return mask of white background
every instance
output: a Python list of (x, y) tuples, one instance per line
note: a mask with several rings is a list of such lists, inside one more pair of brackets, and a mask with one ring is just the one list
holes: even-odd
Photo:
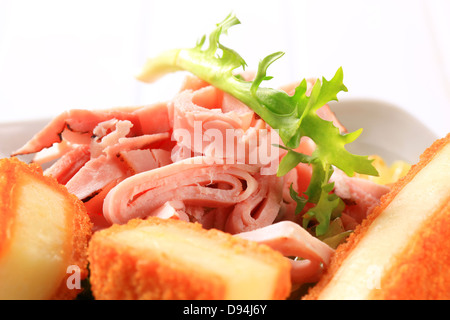
[(269, 68), (273, 87), (309, 77), (331, 78), (339, 67), (343, 67), (345, 84), (350, 92), (340, 94), (339, 99), (371, 98), (392, 103), (406, 110), (442, 137), (450, 131), (450, 1), (440, 0), (317, 1), (293, 0), (289, 1), (245, 0), (208, 1), (90, 0), (67, 1), (61, 0), (0, 0), (0, 123), (53, 116), (69, 108), (83, 108), (96, 109), (149, 103), (169, 99), (178, 89), (181, 75), (171, 75), (152, 85), (140, 83), (134, 78), (148, 57), (154, 56), (163, 50), (176, 47), (192, 47), (203, 34), (207, 33), (230, 12), (234, 12), (243, 24), (231, 29), (225, 41), (242, 55), (251, 69), (256, 69), (259, 60), (274, 51), (285, 51), (285, 56)]

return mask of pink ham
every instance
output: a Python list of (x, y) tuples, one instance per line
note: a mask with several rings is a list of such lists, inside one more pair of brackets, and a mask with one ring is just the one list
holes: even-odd
[[(173, 151), (172, 159), (174, 162), (195, 156), (205, 156), (226, 159), (227, 163), (244, 163), (274, 167), (273, 162), (279, 162), (279, 148), (274, 145), (281, 143), (279, 136), (261, 120), (255, 119), (255, 114), (246, 106), (228, 94), (222, 94), (215, 87), (207, 86), (195, 91), (183, 91), (173, 99), (173, 138), (177, 144)], [(257, 152), (265, 149), (267, 152)], [(251, 159), (252, 155), (257, 155)]]
[[(367, 215), (370, 210), (379, 203), (379, 198), (390, 190), (389, 186), (377, 184), (369, 180), (353, 177), (349, 177), (339, 169), (335, 168), (333, 175), (331, 177), (330, 181), (334, 183), (334, 193), (344, 200), (346, 204), (345, 213), (352, 218), (359, 224)], [(348, 222), (350, 218), (346, 218)]]
[(111, 226), (111, 223), (106, 220), (103, 214), (103, 203), (104, 199), (112, 187), (116, 185), (118, 181), (112, 181), (95, 194), (95, 195), (84, 201), (85, 206), (88, 213), (91, 221), (93, 224), (93, 230), (94, 232)]
[(92, 134), (93, 136), (90, 144), (90, 148), (91, 156), (95, 158), (103, 154), (104, 154), (105, 149), (114, 145), (118, 144), (119, 139), (125, 137), (129, 134), (133, 125), (129, 120), (122, 121), (115, 119), (111, 119), (102, 122), (98, 124), (93, 130)]
[(133, 174), (143, 172), (157, 168), (159, 166), (152, 153), (150, 149), (139, 149), (137, 150), (126, 150), (118, 152), (118, 156), (129, 169)]
[[(151, 211), (168, 201), (173, 200), (183, 201), (187, 204), (209, 207), (220, 207), (233, 205), (246, 199), (257, 190), (257, 180), (251, 175), (257, 173), (258, 167), (246, 165), (223, 165), (211, 163), (211, 159), (196, 157), (177, 162), (152, 170), (134, 175), (124, 180), (111, 190), (105, 199), (103, 210), (107, 220), (113, 223), (125, 223), (132, 218), (145, 217)], [(219, 182), (222, 187), (218, 187)]]
[(120, 158), (133, 174), (134, 174), (158, 168), (172, 163), (170, 156), (170, 152), (166, 150), (160, 149), (146, 149), (126, 150), (118, 151), (120, 152), (116, 155)]
[(281, 208), (283, 180), (274, 175), (267, 176), (255, 175), (258, 182), (258, 190), (249, 197), (236, 205), (227, 220), (225, 227), (225, 231), (234, 234), (257, 229), (268, 226), (274, 222)]
[(292, 198), (290, 194), (290, 190), (291, 186), (298, 194), (299, 190), (298, 185), (299, 175), (296, 169), (290, 171), (283, 177), (282, 194), (282, 200), (283, 198), (282, 205), (279, 215), (277, 219), (280, 220), (298, 221), (301, 217), (301, 215), (296, 215), (295, 212), (297, 204)]
[[(217, 109), (221, 109), (223, 96), (224, 93), (220, 90), (212, 86), (207, 86), (194, 91), (184, 91), (180, 92), (177, 96), (176, 95), (174, 101), (175, 105), (178, 96), (190, 93), (191, 97), (192, 105), (211, 110)], [(185, 107), (190, 107), (187, 103)]]
[(320, 261), (304, 260), (290, 260), (291, 266), (291, 279), (292, 283), (299, 284), (311, 283), (315, 283), (320, 280), (324, 270), (323, 265)]
[(41, 165), (45, 164), (59, 159), (72, 150), (78, 146), (74, 145), (63, 140), (61, 143), (55, 144), (49, 148), (44, 149), (37, 153), (33, 156), (32, 162)]
[(62, 184), (66, 184), (90, 159), (89, 145), (78, 145), (80, 146), (75, 146), (69, 151), (60, 157), (54, 164), (44, 171), (45, 175), (54, 177), (58, 182)]
[[(225, 113), (220, 109), (222, 104), (217, 102), (217, 97), (206, 99), (198, 99), (201, 97), (215, 95), (217, 89), (209, 86), (201, 89), (195, 92), (185, 91), (176, 96), (173, 103), (174, 109), (173, 127), (176, 141), (179, 134), (182, 133), (182, 137), (190, 137), (184, 141), (180, 140), (179, 143), (192, 150), (198, 155), (202, 154), (204, 149), (203, 136), (204, 132), (209, 129), (213, 129), (219, 131), (222, 137), (226, 137), (226, 129), (237, 130), (244, 130), (244, 125), (249, 125), (253, 113), (250, 111), (246, 113), (231, 111)], [(213, 108), (213, 103), (216, 103), (215, 108)], [(185, 132), (190, 134), (188, 135), (183, 133)]]
[(229, 94), (225, 93), (223, 95), (222, 106), (221, 108), (224, 113), (233, 112), (240, 115), (241, 121), (241, 127), (245, 132), (249, 128), (254, 121), (256, 116), (254, 112), (247, 106), (239, 100)]
[(117, 143), (111, 145), (106, 147), (103, 151), (106, 154), (112, 155), (116, 155), (124, 151), (143, 149), (151, 149), (158, 148), (161, 144), (161, 143), (170, 138), (169, 133), (157, 133), (155, 134), (145, 134), (140, 136), (132, 137), (123, 137), (118, 139)]
[(13, 155), (34, 153), (46, 148), (50, 147), (55, 143), (61, 142), (61, 136), (66, 130), (83, 135), (88, 133), (92, 133), (93, 130), (100, 122), (112, 119), (123, 120), (129, 120), (136, 121), (136, 116), (131, 112), (123, 110), (98, 111), (94, 111), (79, 109), (74, 109), (72, 110), (66, 111), (53, 119), (53, 120), (22, 147), (14, 152)]
[(181, 220), (189, 222), (189, 218), (187, 214), (185, 212), (185, 206), (183, 202), (181, 201), (168, 201), (160, 207), (154, 210), (150, 213), (148, 217), (158, 217), (164, 219), (174, 219)]
[(203, 228), (208, 229), (214, 228), (220, 230), (225, 230), (226, 223), (228, 218), (234, 207), (232, 206), (212, 208), (206, 208), (198, 206), (186, 206), (186, 212), (192, 222), (197, 222), (201, 224)]
[(196, 91), (204, 87), (209, 86), (209, 83), (193, 75), (189, 74), (187, 74), (184, 79), (182, 84), (180, 88), (180, 92), (187, 90), (194, 91)]
[(75, 109), (66, 111), (57, 116), (35, 135), (23, 146), (12, 153), (12, 156), (34, 153), (41, 151), (42, 149), (51, 147), (54, 143), (58, 143), (65, 139), (74, 143), (79, 143), (88, 140), (92, 134), (95, 127), (100, 123), (109, 120), (127, 120), (133, 123), (133, 135), (148, 134), (167, 132), (171, 127), (167, 103), (157, 103), (147, 106), (125, 107), (114, 108), (107, 110), (93, 110)]
[[(64, 172), (63, 168), (72, 173), (71, 177), (64, 182), (69, 191), (86, 202), (86, 206), (96, 229), (102, 228), (110, 223), (103, 217), (102, 207), (106, 193), (120, 181), (131, 175), (141, 172), (154, 169), (166, 164), (169, 152), (164, 150), (157, 150), (145, 149), (158, 144), (169, 137), (168, 133), (145, 134), (134, 137), (127, 137), (133, 125), (130, 121), (112, 119), (99, 123), (93, 130), (94, 137), (89, 145), (81, 145), (78, 149), (89, 150), (95, 154), (87, 152), (85, 156), (82, 165), (77, 167), (75, 172), (70, 171), (74, 167), (72, 163), (63, 160), (69, 156), (64, 157), (48, 170), (49, 174), (58, 170)], [(156, 161), (155, 154), (161, 158)]]
[(322, 265), (325, 267), (329, 265), (330, 260), (334, 250), (324, 243), (310, 234), (296, 223), (288, 221), (282, 221), (256, 230), (240, 233), (235, 236), (267, 245), (273, 249), (278, 251), (286, 257), (298, 257), (306, 260), (290, 260), (292, 265), (291, 276), (292, 282), (299, 283), (313, 282), (317, 281), (323, 270)]
[(171, 152), (165, 149), (159, 148), (155, 148), (157, 149), (151, 149), (151, 152), (156, 162), (158, 167), (161, 167), (172, 163), (171, 156)]
[(75, 195), (80, 199), (83, 200), (94, 195), (101, 190), (107, 185), (113, 181), (121, 180), (128, 175), (126, 169), (120, 161), (116, 158), (112, 158), (103, 155), (90, 160), (82, 167), (76, 173), (66, 184), (68, 191)]
[(151, 134), (169, 132), (172, 127), (170, 106), (165, 102), (159, 102), (150, 105), (138, 108), (132, 112), (132, 114), (135, 120), (134, 125), (139, 130), (140, 134)]

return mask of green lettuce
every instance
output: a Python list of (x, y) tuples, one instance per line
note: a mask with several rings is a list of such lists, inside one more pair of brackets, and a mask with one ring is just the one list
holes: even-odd
[[(348, 90), (343, 83), (343, 71), (340, 67), (330, 81), (317, 79), (310, 94), (307, 96), (307, 83), (305, 79), (298, 85), (293, 95), (288, 95), (285, 91), (260, 86), (263, 82), (273, 78), (267, 75), (268, 66), (283, 56), (284, 52), (275, 52), (260, 61), (254, 81), (246, 81), (236, 75), (236, 69), (240, 68), (245, 69), (247, 65), (244, 59), (235, 51), (224, 46), (220, 41), (220, 37), (227, 32), (229, 28), (241, 22), (231, 13), (225, 20), (218, 24), (208, 37), (204, 36), (193, 48), (173, 49), (165, 52), (147, 61), (138, 79), (145, 82), (152, 82), (168, 73), (179, 71), (187, 71), (240, 100), (258, 114), (268, 125), (277, 130), (287, 152), (279, 165), (277, 175), (282, 176), (301, 163), (306, 163), (312, 166), (313, 170), (311, 182), (305, 194), (299, 195), (291, 187), (291, 196), (297, 203), (297, 213), (301, 212), (307, 203), (314, 204), (304, 215), (304, 227), (313, 219), (317, 224), (315, 231), (318, 236), (326, 233), (332, 218), (339, 215), (343, 207), (342, 200), (332, 193), (333, 185), (329, 180), (335, 166), (351, 177), (355, 172), (370, 175), (378, 174), (368, 157), (351, 154), (345, 149), (345, 145), (354, 141), (361, 134), (362, 129), (342, 135), (331, 121), (322, 120), (315, 112), (330, 101), (337, 101), (337, 93)], [(316, 143), (316, 148), (312, 155), (306, 155), (295, 151), (304, 135), (310, 138)]]

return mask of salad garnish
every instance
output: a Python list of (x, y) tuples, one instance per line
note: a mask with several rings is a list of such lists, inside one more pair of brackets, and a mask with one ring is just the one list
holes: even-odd
[[(144, 82), (153, 82), (168, 73), (179, 71), (187, 71), (240, 100), (255, 112), (270, 126), (277, 131), (284, 145), (279, 147), (287, 150), (278, 167), (277, 176), (283, 176), (300, 163), (310, 164), (313, 171), (310, 183), (304, 194), (299, 194), (291, 187), (291, 196), (297, 203), (296, 213), (301, 213), (308, 202), (313, 205), (303, 216), (303, 226), (306, 227), (313, 218), (318, 222), (315, 228), (316, 237), (327, 233), (331, 220), (340, 215), (345, 206), (342, 200), (332, 192), (334, 184), (329, 181), (335, 166), (351, 177), (356, 173), (377, 176), (378, 173), (368, 156), (354, 155), (346, 150), (345, 146), (359, 137), (363, 129), (348, 133), (340, 133), (331, 121), (322, 120), (315, 112), (330, 101), (337, 101), (337, 94), (342, 91), (347, 92), (347, 88), (343, 83), (343, 69), (339, 68), (331, 80), (317, 79), (310, 94), (307, 96), (307, 83), (306, 78), (297, 86), (293, 95), (288, 95), (285, 91), (260, 86), (263, 82), (274, 78), (267, 75), (267, 69), (274, 62), (283, 56), (284, 52), (276, 52), (267, 56), (260, 61), (254, 81), (246, 81), (236, 73), (236, 69), (248, 67), (245, 60), (235, 51), (223, 45), (220, 41), (220, 37), (227, 32), (229, 28), (241, 23), (234, 14), (230, 14), (207, 36), (203, 36), (194, 47), (169, 50), (147, 61), (142, 72), (137, 78)], [(316, 146), (315, 151), (310, 155), (295, 151), (304, 136), (311, 138)]]

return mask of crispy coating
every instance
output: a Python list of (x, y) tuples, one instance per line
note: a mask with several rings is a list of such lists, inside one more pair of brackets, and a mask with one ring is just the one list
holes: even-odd
[[(444, 201), (430, 220), (423, 224), (419, 232), (413, 235), (403, 253), (397, 256), (396, 260), (382, 276), (380, 286), (384, 290), (376, 290), (370, 298), (391, 300), (398, 299), (450, 299), (450, 294), (448, 290), (450, 283), (450, 273), (444, 269), (450, 264), (450, 244), (447, 240), (450, 235), (450, 212), (449, 201)], [(392, 185), (390, 192), (381, 197), (379, 204), (355, 230), (349, 237), (347, 241), (338, 247), (326, 272), (319, 282), (309, 290), (308, 294), (303, 297), (304, 300), (314, 300), (318, 298), (322, 290), (326, 287), (345, 260), (359, 243), (373, 222), (389, 205), (403, 188), (415, 177), (417, 173), (429, 163), (437, 152), (450, 142), (450, 133), (446, 137), (437, 140), (427, 149), (423, 152), (418, 163), (412, 166), (407, 175)]]
[[(12, 240), (9, 236), (8, 238), (9, 227), (14, 224), (14, 220), (16, 204), (27, 199), (14, 192), (21, 180), (21, 175), (26, 175), (31, 176), (33, 180), (38, 181), (45, 184), (57, 193), (63, 195), (65, 199), (65, 213), (67, 216), (66, 236), (67, 242), (66, 247), (70, 252), (67, 266), (72, 265), (77, 265), (80, 269), (80, 276), (82, 280), (88, 276), (87, 263), (87, 247), (92, 231), (92, 226), (84, 205), (78, 198), (68, 192), (66, 188), (51, 177), (44, 176), (42, 168), (36, 164), (28, 164), (21, 161), (14, 157), (0, 159), (0, 257)], [(50, 299), (58, 300), (69, 299), (74, 299), (81, 290), (68, 288), (66, 282), (70, 274), (66, 274), (64, 278), (60, 280), (60, 285), (56, 290)]]
[[(190, 300), (194, 299), (209, 300), (217, 300), (225, 298), (227, 284), (221, 276), (213, 270), (185, 263), (184, 257), (176, 257), (133, 246), (125, 245), (115, 240), (115, 234), (128, 230), (133, 230), (141, 226), (152, 225), (163, 227), (169, 225), (176, 228), (180, 235), (190, 237), (193, 232), (197, 235), (213, 240), (217, 247), (204, 252), (205, 256), (219, 247), (230, 249), (237, 254), (245, 253), (249, 257), (263, 261), (278, 269), (278, 284), (273, 292), (272, 299), (285, 299), (289, 295), (291, 287), (290, 278), (290, 265), (287, 259), (267, 246), (239, 238), (218, 230), (213, 229), (207, 230), (202, 228), (200, 224), (171, 219), (164, 219), (153, 217), (146, 220), (136, 219), (130, 220), (126, 225), (114, 225), (109, 228), (94, 233), (88, 249), (91, 276), (90, 277), (92, 291), (96, 299), (137, 299)], [(231, 256), (230, 265), (235, 261)]]
[(450, 242), (446, 240), (450, 238), (450, 195), (435, 212), (432, 219), (430, 219), (421, 227), (420, 232), (414, 235), (403, 252), (403, 253), (396, 257), (395, 261), (390, 268), (384, 275), (381, 280), (380, 285), (383, 290), (375, 290), (370, 299), (398, 300), (450, 300), (450, 272), (447, 270), (450, 263)]

